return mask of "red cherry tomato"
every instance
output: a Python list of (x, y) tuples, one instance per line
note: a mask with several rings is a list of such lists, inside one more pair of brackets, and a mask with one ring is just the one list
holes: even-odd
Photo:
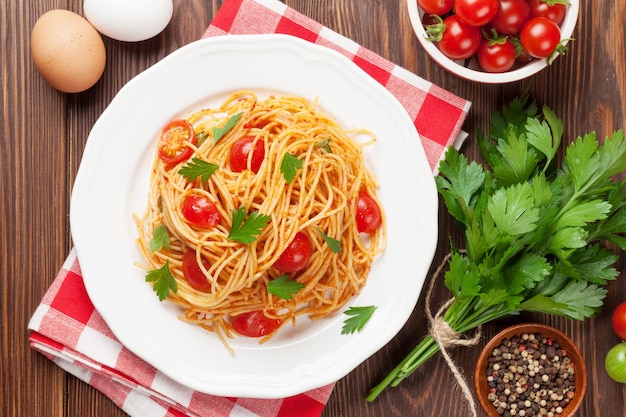
[(250, 164), (250, 169), (255, 173), (257, 173), (265, 156), (265, 148), (263, 140), (259, 140), (254, 144), (255, 137), (244, 137), (239, 139), (232, 145), (230, 155), (230, 161), (231, 169), (235, 172), (241, 172), (248, 168), (248, 161), (250, 153), (252, 152)]
[(455, 0), (417, 0), (418, 4), (425, 14), (443, 15), (447, 13), (451, 10)]
[(531, 11), (531, 17), (545, 17), (553, 21), (558, 25), (562, 23), (566, 14), (566, 0), (527, 0)]
[(234, 330), (239, 334), (250, 337), (258, 337), (267, 335), (278, 329), (282, 325), (282, 320), (267, 317), (262, 310), (259, 310), (250, 312), (243, 313), (235, 317), (232, 324)]
[(498, 0), (454, 0), (454, 9), (459, 18), (469, 25), (479, 27), (486, 25), (496, 14), (498, 10)]
[(437, 19), (438, 15), (430, 14), (426, 14), (426, 13), (422, 15), (421, 21), (422, 25), (425, 29), (430, 25), (435, 25), (439, 23)]
[(523, 27), (530, 17), (530, 8), (526, 0), (500, 0), (498, 10), (496, 14), (489, 24), (492, 27), (500, 34), (513, 35), (520, 33)]
[[(199, 265), (196, 258), (196, 254), (195, 250), (188, 250), (183, 257), (182, 269), (184, 278), (190, 286), (199, 291), (206, 292), (211, 292), (211, 284), (207, 279)], [(200, 258), (206, 270), (210, 267), (209, 261), (204, 258)]]
[(193, 154), (193, 150), (188, 144), (196, 145), (196, 139), (193, 126), (187, 120), (181, 119), (170, 121), (162, 130), (158, 145), (158, 156), (168, 169), (178, 164), (187, 160)]
[(482, 38), (481, 28), (469, 25), (461, 20), (457, 15), (452, 15), (443, 20), (443, 24), (445, 28), (440, 41), (436, 44), (444, 55), (454, 60), (461, 60), (466, 59), (474, 55), (477, 51), (480, 45)]
[(545, 58), (551, 55), (559, 44), (561, 35), (559, 26), (548, 18), (542, 17), (537, 17), (529, 20), (524, 27), (520, 35), (520, 40), (523, 47), (530, 56), (537, 58)]
[(517, 52), (516, 62), (521, 64), (524, 65), (532, 61), (534, 59), (533, 58), (529, 56), (527, 52), (522, 48), (519, 52), (515, 51)]
[(477, 58), (480, 65), (486, 72), (497, 73), (508, 71), (513, 66), (516, 61), (516, 57), (515, 48), (509, 40), (505, 40), (502, 42), (491, 43), (488, 39), (484, 39), (477, 53)]
[(626, 302), (621, 303), (614, 311), (612, 315), (612, 326), (615, 333), (619, 338), (626, 341)]
[(304, 268), (308, 262), (311, 254), (311, 245), (309, 239), (306, 234), (302, 232), (298, 232), (291, 243), (287, 247), (278, 259), (273, 266), (281, 272), (288, 273), (296, 272)]
[(379, 207), (375, 200), (366, 192), (363, 191), (359, 193), (356, 210), (356, 221), (359, 232), (364, 233), (371, 233), (377, 230), (380, 226), (382, 222), (382, 215)]
[(220, 223), (221, 219), (221, 216), (217, 208), (207, 197), (199, 195), (189, 194), (184, 198), (181, 209), (183, 217), (190, 223), (199, 227), (208, 228), (212, 227)]

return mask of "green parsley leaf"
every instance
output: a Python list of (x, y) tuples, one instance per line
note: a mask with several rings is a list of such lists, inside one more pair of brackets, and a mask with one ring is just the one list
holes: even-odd
[(153, 289), (158, 296), (160, 301), (164, 301), (169, 296), (170, 292), (177, 293), (177, 284), (175, 279), (173, 276), (169, 267), (169, 260), (166, 261), (162, 268), (148, 271), (145, 278), (146, 282), (150, 282), (153, 283)]
[(620, 272), (612, 266), (618, 261), (618, 256), (612, 251), (595, 244), (579, 249), (572, 255), (567, 263), (562, 262), (557, 264), (558, 272), (579, 281), (586, 281), (600, 285), (604, 285), (610, 280), (615, 280)]
[(315, 147), (317, 147), (322, 148), (325, 152), (329, 153), (332, 153), (332, 150), (330, 146), (330, 139), (324, 139), (315, 143)]
[(506, 136), (502, 132), (512, 126), (520, 135), (524, 130), (524, 125), (529, 117), (533, 118), (537, 116), (538, 112), (538, 107), (534, 101), (529, 102), (528, 90), (523, 93), (519, 96), (514, 98), (508, 105), (504, 106), (501, 113), (494, 111), (492, 115), (491, 124), (489, 128), (489, 135), (493, 138), (502, 138)]
[(602, 220), (606, 218), (611, 209), (611, 205), (606, 201), (599, 199), (595, 199), (590, 201), (580, 203), (562, 214), (554, 226), (555, 229), (559, 229), (563, 227), (573, 226), (577, 226), (581, 227), (598, 220)]
[(190, 181), (192, 181), (200, 177), (203, 184), (206, 184), (211, 175), (217, 170), (219, 169), (219, 166), (208, 162), (196, 157), (194, 157), (188, 162), (178, 170), (179, 174), (186, 178)]
[(284, 299), (289, 300), (293, 299), (293, 295), (297, 294), (305, 285), (295, 280), (290, 280), (288, 275), (283, 275), (268, 282), (267, 287), (268, 293), (269, 293)]
[(610, 190), (607, 196), (607, 200), (611, 206), (611, 210), (606, 219), (594, 224), (589, 227), (589, 233), (590, 239), (597, 240), (606, 240), (619, 246), (622, 250), (626, 250), (626, 237), (618, 235), (624, 230), (626, 230), (626, 180), (617, 185), (613, 190)]
[(204, 130), (199, 132), (196, 135), (197, 147), (201, 146), (208, 137), (207, 133)]
[(531, 311), (564, 316), (578, 320), (582, 320), (587, 317), (592, 317), (603, 306), (603, 300), (607, 293), (607, 289), (582, 281), (571, 280), (561, 291), (550, 297), (540, 294), (521, 304), (521, 307), (526, 311)]
[(553, 111), (544, 105), (543, 109), (544, 121), (531, 117), (527, 119), (526, 126), (527, 133), (526, 135), (528, 142), (543, 154), (546, 158), (545, 169), (549, 167), (557, 152), (560, 146), (561, 140), (563, 133), (563, 124)]
[(508, 235), (513, 236), (528, 233), (534, 230), (540, 214), (539, 209), (534, 207), (532, 189), (529, 183), (523, 181), (523, 183), (503, 189), (498, 189), (494, 194), (488, 204), (489, 211), (496, 225), (501, 231), (505, 231)]
[(512, 264), (509, 271), (511, 280), (521, 282), (523, 289), (530, 289), (535, 288), (536, 284), (550, 278), (553, 271), (553, 267), (546, 257), (533, 253), (524, 253), (516, 262)]
[(440, 172), (442, 175), (435, 178), (438, 190), (443, 197), (450, 213), (454, 217), (463, 224), (467, 224), (470, 217), (472, 217), (470, 208), (475, 205), (477, 192), (481, 189), (486, 179), (486, 175), (482, 167), (475, 162), (469, 163), (465, 155), (460, 154), (456, 149), (450, 147), (439, 167)]
[(584, 190), (586, 185), (592, 182), (597, 172), (601, 169), (597, 152), (599, 144), (596, 140), (595, 133), (591, 133), (578, 138), (567, 147), (565, 158), (563, 163), (570, 176), (576, 191)]
[(303, 162), (294, 155), (286, 152), (282, 160), (280, 169), (287, 183), (291, 183), (296, 176), (298, 171), (303, 167)]
[(567, 227), (557, 230), (550, 239), (549, 244), (549, 249), (561, 259), (566, 259), (576, 249), (585, 247), (587, 243), (587, 231), (581, 227)]
[(164, 246), (167, 250), (170, 250), (170, 238), (167, 229), (164, 225), (160, 225), (154, 229), (152, 239), (150, 240), (148, 248), (150, 251), (157, 252), (162, 250)]
[(356, 307), (354, 306), (343, 312), (345, 315), (352, 316), (345, 320), (342, 329), (341, 334), (352, 334), (355, 332), (360, 332), (369, 320), (373, 314), (377, 307), (372, 305), (373, 306), (360, 306)]
[(213, 137), (212, 141), (214, 145), (231, 129), (238, 123), (241, 118), (243, 113), (241, 112), (229, 118), (223, 127), (213, 127), (212, 132)]
[(472, 259), (480, 259), (491, 250), (492, 250), (499, 240), (499, 231), (490, 217), (485, 217), (481, 223), (477, 222), (473, 222), (469, 224), (466, 230), (466, 248), (467, 252)]
[(498, 142), (497, 149), (501, 156), (499, 160), (500, 164), (494, 166), (493, 169), (494, 176), (498, 178), (503, 186), (515, 184), (526, 180), (533, 174), (537, 164), (537, 154), (533, 147), (529, 147), (525, 136), (516, 134), (515, 129), (511, 128), (506, 130), (506, 139)]
[(342, 248), (340, 240), (337, 240), (328, 236), (320, 229), (318, 229), (318, 231), (330, 249), (333, 253), (341, 253)]
[(455, 297), (470, 297), (478, 295), (480, 292), (480, 276), (477, 271), (472, 271), (470, 262), (468, 258), (462, 256), (458, 253), (454, 253), (450, 259), (449, 270), (445, 275), (444, 281), (446, 286), (452, 293)]
[(232, 210), (233, 217), (231, 230), (228, 236), (228, 240), (237, 241), (241, 243), (248, 244), (255, 241), (261, 233), (263, 228), (269, 221), (271, 217), (268, 215), (264, 215), (256, 211), (249, 214), (246, 208), (242, 206), (237, 210)]

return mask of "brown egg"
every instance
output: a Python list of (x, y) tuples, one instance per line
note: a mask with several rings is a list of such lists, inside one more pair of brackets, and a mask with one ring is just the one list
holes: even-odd
[(94, 85), (99, 79), (104, 71), (106, 60), (106, 53), (104, 44), (100, 35), (88, 21), (79, 15), (67, 10), (56, 9), (47, 12), (38, 19), (33, 28), (31, 35), (31, 53), (34, 63), (42, 77), (53, 87), (63, 92), (74, 93), (86, 90)]

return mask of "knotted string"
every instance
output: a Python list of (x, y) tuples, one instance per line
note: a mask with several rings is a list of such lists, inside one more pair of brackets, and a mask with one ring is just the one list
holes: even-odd
[(450, 252), (446, 256), (435, 272), (431, 280), (425, 300), (425, 311), (429, 322), (431, 335), (440, 348), (442, 354), (469, 404), (472, 416), (477, 417), (476, 407), (472, 393), (465, 379), (456, 365), (448, 353), (447, 348), (454, 346), (474, 346), (479, 342), (481, 335), (480, 326), (474, 337), (470, 339), (462, 338), (461, 335), (451, 328), (448, 323), (444, 320), (443, 316), (446, 310), (454, 301), (454, 297), (451, 298), (442, 305), (433, 317), (430, 308), (430, 299), (434, 286), (435, 282), (452, 255)]

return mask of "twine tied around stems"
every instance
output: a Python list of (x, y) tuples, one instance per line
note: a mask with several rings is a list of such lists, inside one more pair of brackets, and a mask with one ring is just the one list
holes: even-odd
[(435, 282), (452, 255), (450, 252), (444, 259), (435, 272), (431, 280), (425, 300), (425, 310), (429, 323), (431, 336), (439, 346), (442, 354), (469, 404), (472, 416), (477, 417), (476, 407), (472, 393), (465, 379), (447, 351), (447, 348), (454, 346), (474, 346), (479, 342), (481, 335), (480, 326), (475, 335), (471, 339), (462, 338), (460, 334), (450, 327), (443, 317), (446, 310), (454, 301), (454, 296), (446, 301), (439, 309), (434, 316), (430, 309), (430, 299)]

